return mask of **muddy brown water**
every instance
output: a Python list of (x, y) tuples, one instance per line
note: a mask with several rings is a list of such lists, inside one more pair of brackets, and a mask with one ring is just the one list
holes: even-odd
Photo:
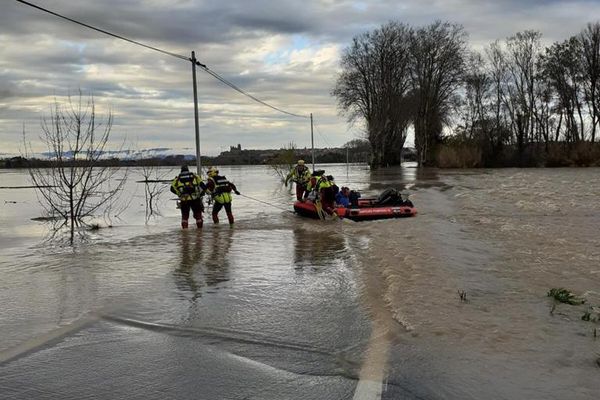
[[(178, 212), (166, 193), (161, 200), (161, 215), (145, 223), (143, 192), (135, 169), (130, 172), (125, 212), (108, 228), (86, 233), (85, 242), (73, 248), (47, 239), (46, 224), (30, 219), (44, 216), (31, 188), (0, 189), (0, 352), (6, 359), (0, 366), (0, 387), (13, 398), (76, 398), (84, 392), (90, 399), (125, 393), (132, 384), (148, 398), (159, 398), (160, 389), (144, 390), (135, 385), (167, 366), (172, 369), (169, 386), (181, 398), (244, 398), (351, 398), (358, 379), (382, 379), (382, 398), (484, 398), (595, 399), (600, 391), (600, 323), (580, 320), (589, 307), (600, 305), (600, 169), (421, 170), (409, 165), (401, 168), (370, 171), (363, 166), (325, 165), (339, 184), (358, 189), (365, 195), (375, 194), (389, 187), (408, 188), (420, 213), (415, 218), (357, 223), (309, 221), (275, 207), (291, 208), (292, 192), (283, 188), (265, 167), (221, 168), (243, 194), (271, 203), (274, 207), (242, 197), (234, 198), (235, 228), (207, 224), (203, 232), (178, 230)], [(127, 362), (145, 365), (144, 377), (133, 376), (112, 391), (96, 383), (119, 375), (120, 367), (102, 362), (118, 353), (131, 355)], [(551, 287), (565, 287), (587, 300), (583, 306), (556, 305), (545, 295)], [(195, 367), (217, 390), (203, 397), (185, 388)], [(21, 171), (0, 171), (0, 186), (28, 185), (27, 174)], [(212, 376), (210, 366), (221, 364), (248, 374), (243, 384), (230, 375)], [(81, 364), (90, 362), (102, 371), (97, 378), (80, 376)], [(166, 352), (184, 363), (184, 368), (164, 361)], [(94, 320), (70, 331), (68, 327), (90, 316)], [(154, 344), (138, 355), (140, 341)], [(64, 335), (51, 333), (66, 326)]]

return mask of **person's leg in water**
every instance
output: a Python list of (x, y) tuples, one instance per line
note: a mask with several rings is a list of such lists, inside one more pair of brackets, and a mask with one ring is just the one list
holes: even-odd
[(296, 197), (298, 201), (302, 201), (304, 196), (305, 190), (306, 192), (306, 188), (304, 185), (297, 183), (296, 184)]
[(231, 202), (228, 202), (224, 203), (224, 206), (228, 219), (230, 225), (234, 224), (234, 217), (232, 213), (232, 206)]
[(191, 206), (193, 213), (193, 215), (196, 221), (197, 228), (202, 228), (203, 224), (202, 212), (204, 211), (204, 206), (202, 202), (202, 199), (197, 199), (192, 202), (192, 206)]
[(187, 229), (188, 227), (188, 222), (190, 211), (191, 205), (189, 201), (181, 201), (180, 203), (180, 207), (182, 218), (181, 223), (182, 229)]
[(213, 207), (212, 214), (213, 223), (218, 224), (219, 222), (218, 214), (223, 206), (223, 204), (215, 200)]
[(324, 211), (325, 211), (330, 215), (332, 215), (334, 211), (334, 207), (335, 199), (333, 188), (329, 187), (321, 190), (321, 203)]

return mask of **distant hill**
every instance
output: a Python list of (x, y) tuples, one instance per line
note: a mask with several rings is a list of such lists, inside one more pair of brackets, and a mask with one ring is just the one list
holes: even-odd
[[(116, 151), (104, 151), (101, 156), (102, 164), (109, 165), (179, 165), (183, 163), (195, 163), (195, 149), (191, 148), (176, 149), (164, 147), (153, 148), (138, 150), (125, 149)], [(207, 165), (211, 164), (220, 165), (251, 165), (270, 164), (281, 153), (290, 150), (284, 149), (244, 149), (238, 144), (214, 157), (202, 156), (202, 164)], [(349, 149), (349, 151), (344, 147), (328, 148), (315, 149), (315, 160), (320, 163), (340, 163), (348, 161), (354, 163), (368, 163), (370, 154), (367, 149)], [(9, 153), (0, 153), (0, 167), (11, 168), (21, 168), (27, 164), (27, 160)], [(28, 160), (38, 166), (46, 166), (53, 154), (49, 152), (35, 153)], [(297, 159), (303, 158), (309, 163), (312, 158), (311, 148), (293, 149)], [(413, 148), (404, 148), (403, 153), (406, 160), (411, 160), (417, 155)], [(66, 152), (65, 157), (69, 159), (73, 155)]]

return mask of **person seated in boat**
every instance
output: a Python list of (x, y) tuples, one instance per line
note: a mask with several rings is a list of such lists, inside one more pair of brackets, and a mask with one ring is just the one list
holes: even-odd
[(361, 196), (360, 192), (353, 190), (351, 190), (348, 195), (350, 204), (352, 207), (357, 208), (359, 205), (358, 201)]
[(336, 194), (335, 201), (336, 205), (339, 206), (347, 208), (350, 206), (350, 197), (349, 199), (350, 189), (347, 187), (342, 187), (340, 191)]

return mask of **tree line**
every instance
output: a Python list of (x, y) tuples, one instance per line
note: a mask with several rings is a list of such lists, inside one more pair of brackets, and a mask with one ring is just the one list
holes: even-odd
[(600, 125), (600, 22), (590, 23), (580, 33), (544, 48), (541, 33), (530, 30), (519, 32), (503, 41), (496, 40), (481, 51), (468, 48), (468, 36), (462, 25), (438, 21), (428, 26), (416, 28), (397, 22), (390, 22), (372, 31), (357, 35), (343, 52), (340, 73), (332, 93), (337, 98), (339, 107), (351, 123), (363, 123), (371, 148), (371, 165), (375, 167), (398, 164), (409, 129), (413, 129), (419, 164), (446, 167), (600, 165), (600, 145), (596, 142)]

